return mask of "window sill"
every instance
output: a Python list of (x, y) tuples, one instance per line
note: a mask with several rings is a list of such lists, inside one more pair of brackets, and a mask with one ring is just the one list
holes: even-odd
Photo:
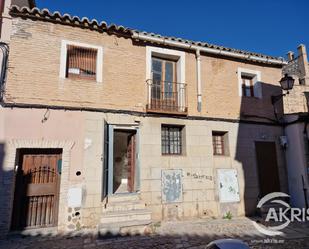
[(67, 74), (69, 75), (65, 77), (68, 79), (76, 80), (83, 80), (96, 81), (96, 76), (89, 76), (81, 75)]
[(241, 99), (252, 99), (261, 100), (263, 99), (255, 96), (250, 97), (252, 96), (240, 96)]
[(184, 157), (187, 155), (185, 154), (161, 154), (161, 156), (166, 157)]
[(230, 155), (223, 155), (217, 154), (213, 154), (214, 157), (221, 158), (230, 157)]
[(67, 77), (63, 78), (60, 78), (65, 81), (85, 83), (93, 84), (96, 83), (94, 84), (99, 84), (102, 82), (100, 82), (95, 79), (87, 78), (88, 77), (83, 78), (79, 77)]

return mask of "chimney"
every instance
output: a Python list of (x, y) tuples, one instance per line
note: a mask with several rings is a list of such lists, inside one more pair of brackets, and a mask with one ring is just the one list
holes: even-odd
[(300, 44), (297, 49), (298, 51), (298, 63), (300, 72), (300, 76), (299, 78), (300, 82), (305, 85), (309, 85), (309, 67), (307, 55), (306, 49), (305, 45), (301, 44)]
[(294, 60), (294, 52), (290, 51), (287, 53), (288, 61), (290, 61)]

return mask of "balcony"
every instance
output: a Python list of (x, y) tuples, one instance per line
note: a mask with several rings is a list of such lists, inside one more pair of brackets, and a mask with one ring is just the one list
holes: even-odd
[(148, 103), (146, 107), (147, 112), (152, 113), (161, 113), (179, 115), (187, 115), (187, 92), (185, 83), (180, 83), (164, 81), (159, 81), (150, 79), (146, 81), (147, 83), (147, 89), (148, 97), (147, 99)]

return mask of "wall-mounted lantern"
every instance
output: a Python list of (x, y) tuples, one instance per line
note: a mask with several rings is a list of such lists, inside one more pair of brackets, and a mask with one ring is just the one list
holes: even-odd
[(273, 96), (271, 96), (271, 101), (273, 105), (278, 101), (284, 96), (287, 94), (289, 94), (289, 91), (292, 90), (292, 89), (294, 85), (294, 81), (295, 81), (293, 77), (292, 77), (287, 74), (284, 75), (284, 76), (279, 82), (281, 86), (282, 90), (286, 91), (287, 92), (279, 95)]

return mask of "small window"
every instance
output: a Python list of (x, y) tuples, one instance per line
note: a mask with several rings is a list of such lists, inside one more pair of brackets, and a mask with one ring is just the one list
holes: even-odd
[(97, 69), (97, 49), (80, 47), (81, 46), (68, 45), (67, 48), (67, 54), (66, 77), (69, 78), (85, 78), (94, 80), (96, 79)]
[(214, 131), (212, 132), (213, 148), (213, 154), (216, 155), (227, 155), (229, 154), (228, 145), (228, 139), (227, 132)]
[(262, 99), (263, 96), (262, 91), (262, 85), (261, 72), (245, 68), (240, 68), (240, 66), (237, 70), (239, 96), (242, 97), (246, 97), (253, 98)]
[(183, 128), (184, 127), (180, 126), (162, 125), (161, 132), (162, 155), (178, 155), (182, 154), (182, 132)]
[(249, 97), (254, 97), (254, 88), (253, 77), (243, 75), (241, 76), (242, 82), (242, 96)]

